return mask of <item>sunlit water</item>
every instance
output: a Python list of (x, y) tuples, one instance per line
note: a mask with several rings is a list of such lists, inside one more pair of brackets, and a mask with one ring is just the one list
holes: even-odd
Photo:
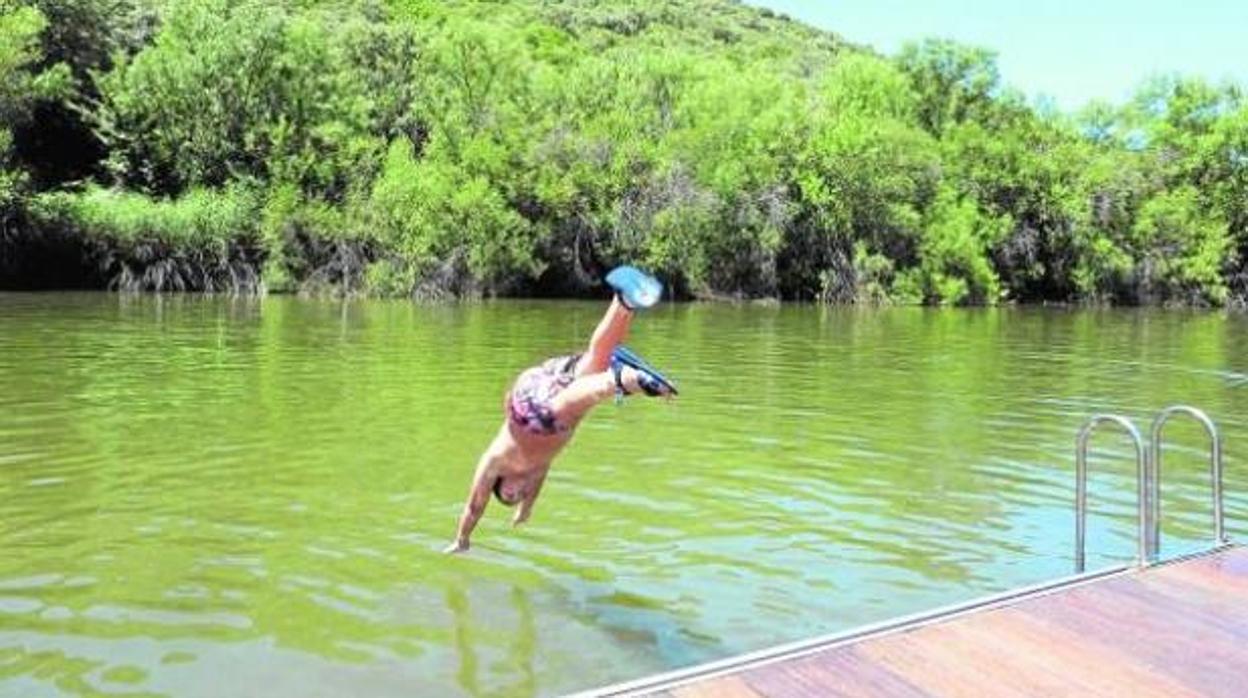
[[(404, 303), (0, 294), (0, 695), (357, 696), (547, 695), (582, 689), (874, 621), (1065, 575), (1071, 571), (1073, 437), (1084, 417), (1101, 410), (1123, 411), (1144, 427), (1156, 408), (1179, 401), (1202, 406), (1226, 432), (1229, 531), (1248, 535), (1248, 319), (1233, 315), (1152, 311), (841, 309), (669, 305), (637, 318), (631, 345), (680, 380), (683, 398), (672, 404), (637, 399), (598, 408), (557, 463), (529, 526), (511, 531), (507, 511), (492, 505), (467, 557), (443, 557), (476, 459), (500, 422), (502, 395), (517, 372), (540, 359), (581, 346), (603, 304), (558, 302), (423, 307)], [(1089, 547), (1092, 567), (1126, 560), (1133, 554), (1133, 471), (1123, 438), (1108, 432), (1096, 440)], [(1200, 431), (1176, 422), (1166, 460), (1164, 554), (1193, 550), (1209, 539), (1208, 485)]]

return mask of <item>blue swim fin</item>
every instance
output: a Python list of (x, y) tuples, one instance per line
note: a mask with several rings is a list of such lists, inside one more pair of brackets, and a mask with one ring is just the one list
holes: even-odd
[(617, 347), (612, 351), (611, 364), (619, 385), (619, 366), (628, 366), (639, 372), (639, 385), (647, 395), (655, 396), (663, 394), (664, 390), (674, 396), (678, 394), (678, 390), (673, 382), (639, 356), (622, 345)]
[(617, 267), (607, 274), (605, 279), (608, 284), (617, 291), (623, 303), (630, 309), (643, 309), (651, 307), (658, 303), (662, 296), (663, 286), (658, 280), (635, 267), (625, 265)]

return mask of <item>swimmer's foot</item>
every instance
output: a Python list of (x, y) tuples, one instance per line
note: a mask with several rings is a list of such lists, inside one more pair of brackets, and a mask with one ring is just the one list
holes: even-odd
[(624, 347), (617, 347), (613, 352), (610, 364), (617, 388), (617, 396), (634, 394), (639, 391), (649, 396), (673, 396), (679, 393), (674, 384), (662, 374)]
[(673, 395), (672, 391), (664, 384), (659, 382), (652, 376), (636, 369), (620, 364), (614, 364), (613, 369), (617, 394), (617, 401), (626, 395), (633, 395), (640, 392), (653, 397)]
[(605, 280), (617, 293), (622, 303), (631, 310), (643, 309), (652, 307), (661, 299), (663, 288), (661, 282), (649, 275), (634, 267), (625, 265), (617, 267), (607, 274)]

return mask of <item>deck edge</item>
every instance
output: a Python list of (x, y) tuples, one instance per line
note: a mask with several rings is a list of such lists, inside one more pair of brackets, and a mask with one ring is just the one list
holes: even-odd
[(571, 694), (568, 698), (602, 698), (618, 696), (629, 696), (666, 690), (824, 651), (848, 644), (911, 630), (977, 612), (985, 611), (1116, 577), (1128, 575), (1219, 554), (1240, 546), (1227, 542), (1215, 547), (1179, 556), (1149, 566), (1121, 565), (1059, 578), (998, 593), (811, 638), (783, 644), (717, 660)]

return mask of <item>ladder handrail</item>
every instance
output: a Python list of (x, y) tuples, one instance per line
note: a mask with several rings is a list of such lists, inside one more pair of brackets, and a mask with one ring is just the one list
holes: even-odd
[(1194, 407), (1179, 404), (1167, 407), (1157, 414), (1152, 424), (1150, 438), (1149, 498), (1151, 502), (1150, 550), (1150, 559), (1156, 561), (1159, 556), (1160, 540), (1162, 442), (1162, 431), (1169, 419), (1178, 414), (1185, 414), (1197, 420), (1204, 428), (1210, 439), (1210, 474), (1212, 486), (1214, 529), (1214, 547), (1225, 544), (1222, 474), (1223, 470), (1221, 437), (1216, 425), (1205, 412)]
[(1122, 427), (1132, 439), (1136, 452), (1137, 480), (1137, 503), (1138, 521), (1137, 564), (1142, 566), (1147, 563), (1149, 551), (1149, 521), (1151, 513), (1147, 494), (1148, 470), (1147, 448), (1138, 430), (1131, 421), (1122, 416), (1110, 414), (1096, 414), (1087, 420), (1078, 435), (1076, 442), (1076, 520), (1075, 567), (1077, 574), (1085, 571), (1085, 548), (1087, 505), (1087, 452), (1088, 442), (1096, 427), (1103, 423), (1112, 423)]

